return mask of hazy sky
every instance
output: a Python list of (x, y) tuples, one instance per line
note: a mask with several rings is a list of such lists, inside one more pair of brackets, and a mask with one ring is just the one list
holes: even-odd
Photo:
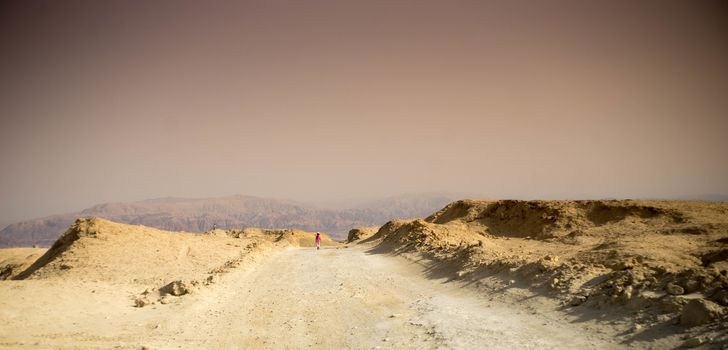
[(74, 211), (99, 202), (134, 200), (166, 196), (203, 197), (237, 193), (316, 201), (430, 191), (479, 193), (491, 197), (547, 198), (614, 197), (667, 197), (687, 194), (728, 193), (728, 12), (722, 2), (696, 1), (356, 1), (24, 1), (2, 1), (0, 17), (0, 221)]

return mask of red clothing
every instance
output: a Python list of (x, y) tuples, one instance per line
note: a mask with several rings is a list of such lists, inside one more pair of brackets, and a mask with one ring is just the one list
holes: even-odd
[(317, 235), (315, 239), (316, 244), (317, 243), (320, 243), (321, 240), (321, 236), (319, 235)]

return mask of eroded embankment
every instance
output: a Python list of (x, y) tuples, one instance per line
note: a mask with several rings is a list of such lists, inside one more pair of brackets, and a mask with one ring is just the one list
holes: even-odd
[(633, 312), (636, 320), (644, 324), (677, 323), (687, 327), (700, 326), (707, 332), (724, 330), (728, 303), (728, 204), (705, 202), (671, 201), (520, 201), (511, 200), (488, 201), (456, 201), (424, 220), (390, 221), (363, 242), (377, 243), (379, 248), (395, 252), (416, 251), (453, 266), (459, 278), (476, 280), (485, 276), (499, 276), (506, 284), (518, 281), (541, 293), (561, 299), (565, 306), (603, 308), (613, 305), (621, 305)]
[[(233, 268), (250, 264), (275, 249), (290, 246), (313, 246), (315, 233), (296, 230), (268, 230), (253, 228), (241, 230), (214, 230), (204, 234), (170, 232), (142, 226), (121, 224), (98, 218), (83, 218), (76, 221), (55, 243), (50, 249), (25, 270), (15, 275), (12, 279), (55, 279), (103, 282), (136, 286), (142, 293), (130, 296), (136, 306), (141, 307), (158, 302), (165, 304), (171, 302), (173, 297), (191, 293), (198, 289), (217, 282), (221, 275)], [(337, 245), (328, 236), (323, 235), (323, 245)]]

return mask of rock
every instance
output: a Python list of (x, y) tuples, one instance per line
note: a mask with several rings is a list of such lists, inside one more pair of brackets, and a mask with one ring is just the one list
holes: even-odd
[(175, 296), (179, 296), (190, 293), (194, 292), (196, 282), (190, 281), (186, 281), (178, 280), (170, 283), (163, 288), (163, 292), (164, 291)]
[(706, 343), (706, 339), (702, 337), (694, 337), (686, 340), (682, 345), (683, 347), (688, 348), (692, 348), (697, 347)]
[(685, 291), (684, 290), (682, 286), (672, 283), (668, 283), (665, 288), (665, 290), (668, 294), (675, 295), (683, 295)]
[(572, 306), (577, 306), (582, 304), (587, 301), (587, 296), (581, 295), (576, 295), (570, 300), (569, 305)]
[(685, 298), (668, 295), (659, 300), (658, 305), (660, 312), (665, 313), (673, 313), (681, 311), (687, 302)]
[(12, 265), (7, 265), (0, 269), (0, 280), (6, 280), (12, 277), (13, 275), (14, 269), (19, 266), (15, 265), (10, 264)]
[(672, 317), (671, 315), (666, 314), (656, 315), (656, 321), (659, 323), (666, 323), (671, 321)]
[(168, 304), (172, 301), (170, 297), (166, 295), (159, 299), (159, 302), (162, 304)]
[(151, 304), (151, 301), (145, 297), (139, 297), (135, 299), (135, 307), (139, 307), (140, 308), (148, 305)]
[(625, 300), (629, 300), (632, 298), (634, 291), (634, 290), (633, 286), (629, 285), (630, 286), (625, 287), (624, 292), (623, 291)]
[(692, 279), (685, 282), (685, 288), (684, 288), (686, 292), (691, 293), (698, 291), (701, 289), (701, 283), (696, 280)]
[(219, 277), (217, 274), (213, 274), (213, 275), (208, 276), (206, 282), (208, 284), (213, 284), (218, 282), (219, 281)]
[(702, 299), (693, 299), (684, 307), (680, 316), (680, 322), (682, 325), (690, 327), (709, 323), (723, 315), (724, 311), (721, 306), (711, 301)]
[(554, 262), (554, 263), (559, 262), (559, 257), (557, 256), (546, 255), (544, 258), (544, 260)]
[(724, 289), (721, 289), (716, 292), (712, 295), (711, 300), (719, 304), (724, 306), (728, 306), (728, 290)]
[(619, 271), (633, 268), (634, 267), (639, 264), (637, 260), (634, 258), (628, 258), (630, 259), (621, 260), (616, 262), (612, 264), (611, 268), (616, 271)]

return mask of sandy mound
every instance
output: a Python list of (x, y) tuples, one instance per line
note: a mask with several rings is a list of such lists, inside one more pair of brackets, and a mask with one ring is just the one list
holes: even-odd
[[(238, 238), (259, 239), (267, 240), (275, 243), (297, 247), (315, 247), (315, 232), (309, 232), (292, 229), (272, 229), (250, 228), (246, 228), (241, 230), (216, 230), (208, 232), (208, 234), (217, 236)], [(321, 246), (337, 246), (340, 244), (324, 233), (321, 233)]]
[[(205, 277), (209, 273), (223, 268), (232, 261), (237, 261), (244, 255), (278, 246), (314, 247), (315, 233), (293, 230), (265, 230), (254, 228), (239, 230), (214, 230), (202, 235), (182, 232), (170, 232), (137, 225), (118, 224), (99, 218), (80, 219), (63, 234), (48, 251), (23, 272), (17, 275), (16, 279), (43, 279), (56, 278), (101, 281), (124, 281), (134, 283), (169, 283), (180, 278), (195, 280)], [(330, 246), (338, 245), (329, 237), (322, 233), (322, 244)]]
[(6, 249), (0, 249), (0, 280), (12, 279), (32, 265), (35, 261), (48, 250), (44, 248), (10, 248)]
[[(392, 221), (386, 224), (373, 236), (363, 241), (379, 243), (379, 249), (389, 249), (399, 252), (414, 250), (426, 253), (434, 259), (451, 263), (458, 269), (457, 275), (461, 278), (477, 279), (484, 275), (498, 274), (505, 282), (515, 279), (564, 299), (565, 304), (575, 306), (583, 303), (599, 308), (615, 304), (624, 305), (652, 321), (685, 314), (683, 324), (689, 326), (714, 322), (724, 315), (728, 300), (728, 203), (673, 201), (517, 201), (513, 200), (491, 201), (464, 200), (452, 203), (424, 220)], [(685, 305), (692, 299), (704, 300), (702, 307)]]
[(363, 240), (370, 237), (376, 233), (379, 229), (379, 227), (363, 227), (361, 228), (355, 228), (349, 231), (347, 239), (347, 242), (353, 242)]
[(17, 279), (51, 279), (56, 278), (98, 281), (115, 281), (141, 284), (164, 283), (180, 277), (193, 279), (202, 278), (212, 270), (232, 260), (238, 259), (247, 247), (260, 244), (251, 239), (243, 240), (225, 237), (214, 237), (190, 233), (168, 232), (142, 226), (119, 224), (97, 218), (80, 219), (61, 236), (51, 248), (28, 269), (19, 275)]
[[(315, 233), (293, 230), (267, 230), (252, 228), (241, 230), (214, 230), (201, 235), (181, 232), (170, 232), (137, 225), (120, 224), (97, 218), (78, 219), (41, 257), (38, 250), (33, 251), (35, 255), (15, 249), (7, 249), (0, 256), (8, 256), (8, 262), (2, 260), (5, 278), (37, 280), (55, 280), (87, 282), (98, 282), (132, 287), (144, 292), (132, 297), (135, 306), (142, 307), (159, 301), (162, 305), (171, 301), (167, 295), (178, 296), (194, 292), (198, 289), (217, 282), (221, 274), (275, 248), (291, 246), (298, 247), (314, 247)], [(339, 245), (326, 235), (322, 233), (322, 246)]]

